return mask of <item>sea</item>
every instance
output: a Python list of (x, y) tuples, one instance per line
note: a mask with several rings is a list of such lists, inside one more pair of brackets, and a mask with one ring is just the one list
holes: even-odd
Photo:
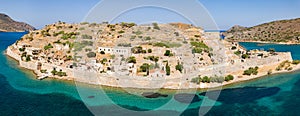
[[(101, 86), (88, 85), (72, 81), (66, 81), (53, 79), (37, 80), (35, 75), (30, 71), (22, 68), (18, 66), (18, 62), (4, 54), (7, 47), (15, 42), (23, 36), (26, 32), (22, 33), (10, 32), (0, 32), (0, 111), (0, 116), (7, 116), (17, 115), (28, 116), (57, 116), (55, 115), (88, 116), (98, 115), (105, 116), (122, 116), (126, 115), (131, 116), (174, 116), (178, 115), (185, 116), (195, 116), (199, 115), (218, 116), (246, 116), (293, 115), (299, 115), (300, 95), (300, 72), (296, 71), (290, 73), (267, 76), (261, 78), (239, 83), (224, 87), (218, 90), (155, 90), (157, 96), (151, 97), (145, 97), (141, 95), (147, 90), (116, 88)], [(262, 49), (267, 50), (273, 47), (276, 51), (291, 52), (294, 59), (300, 59), (300, 45), (285, 45), (271, 44), (249, 43), (239, 43), (247, 49)]]

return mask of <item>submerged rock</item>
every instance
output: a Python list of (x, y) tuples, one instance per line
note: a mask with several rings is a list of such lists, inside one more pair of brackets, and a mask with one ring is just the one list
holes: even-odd
[(164, 97), (168, 97), (168, 95), (158, 93), (150, 92), (146, 92), (141, 95), (147, 98), (155, 98)]
[(88, 98), (95, 98), (95, 96), (88, 96)]

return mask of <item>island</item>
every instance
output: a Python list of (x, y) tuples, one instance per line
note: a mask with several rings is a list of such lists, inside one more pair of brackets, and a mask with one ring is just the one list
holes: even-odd
[(33, 71), (37, 75), (37, 79), (53, 78), (67, 80), (72, 80), (83, 83), (115, 87), (146, 89), (155, 89), (159, 88), (170, 89), (215, 88), (230, 84), (253, 79), (272, 74), (289, 72), (297, 70), (300, 68), (298, 60), (293, 60), (290, 52), (277, 52), (272, 49), (267, 51), (259, 50), (247, 50), (238, 44), (240, 43), (221, 39), (220, 32), (206, 32), (201, 27), (197, 27), (190, 24), (177, 23), (161, 24), (156, 23), (139, 25), (132, 23), (124, 23), (111, 24), (104, 22), (99, 24), (85, 22), (78, 24), (68, 24), (64, 22), (58, 22), (54, 24), (46, 25), (43, 29), (31, 31), (15, 43), (7, 48), (6, 54), (18, 61), (20, 66)]

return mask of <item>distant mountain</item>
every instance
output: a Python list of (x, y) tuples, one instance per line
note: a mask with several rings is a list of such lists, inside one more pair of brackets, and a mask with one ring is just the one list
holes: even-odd
[(0, 13), (0, 31), (5, 32), (16, 32), (31, 31), (36, 29), (32, 26), (28, 24), (21, 22), (19, 22), (15, 21), (8, 16), (8, 15)]
[(223, 34), (227, 37), (225, 39), (229, 40), (238, 41), (257, 41), (276, 42), (285, 42), (296, 43), (300, 43), (300, 18), (297, 19), (285, 20), (276, 21), (263, 24), (252, 27), (246, 28), (248, 27), (236, 26), (235, 26), (230, 29), (226, 32)]

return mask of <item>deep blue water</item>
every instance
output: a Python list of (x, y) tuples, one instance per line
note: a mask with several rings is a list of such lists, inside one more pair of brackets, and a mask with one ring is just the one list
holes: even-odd
[[(161, 90), (160, 93), (168, 95), (167, 97), (153, 98), (147, 98), (140, 96), (138, 90), (124, 90), (115, 88), (92, 86), (70, 82), (48, 79), (41, 81), (36, 80), (32, 72), (21, 69), (17, 66), (17, 62), (5, 56), (3, 52), (7, 47), (26, 33), (0, 33), (0, 86), (0, 115), (6, 116), (17, 115), (27, 115), (32, 116), (39, 115), (92, 115), (91, 111), (97, 115), (164, 115), (183, 115), (187, 116), (192, 115), (199, 115), (199, 111), (204, 111), (210, 109), (206, 115), (225, 115), (229, 116), (236, 115), (298, 115), (298, 109), (300, 102), (300, 72), (297, 71), (293, 73), (269, 76), (247, 82), (232, 85), (223, 90), (217, 100), (214, 96), (220, 91), (211, 91), (209, 92), (199, 91), (192, 95), (191, 103), (186, 103), (189, 97), (185, 96), (180, 98), (180, 94), (175, 95), (176, 91)], [(278, 51), (291, 51), (294, 58), (300, 59), (299, 45), (295, 45), (291, 46), (283, 45), (268, 44), (264, 45), (252, 43), (240, 43), (249, 49), (267, 48), (274, 48)], [(188, 108), (182, 107), (187, 106)]]

